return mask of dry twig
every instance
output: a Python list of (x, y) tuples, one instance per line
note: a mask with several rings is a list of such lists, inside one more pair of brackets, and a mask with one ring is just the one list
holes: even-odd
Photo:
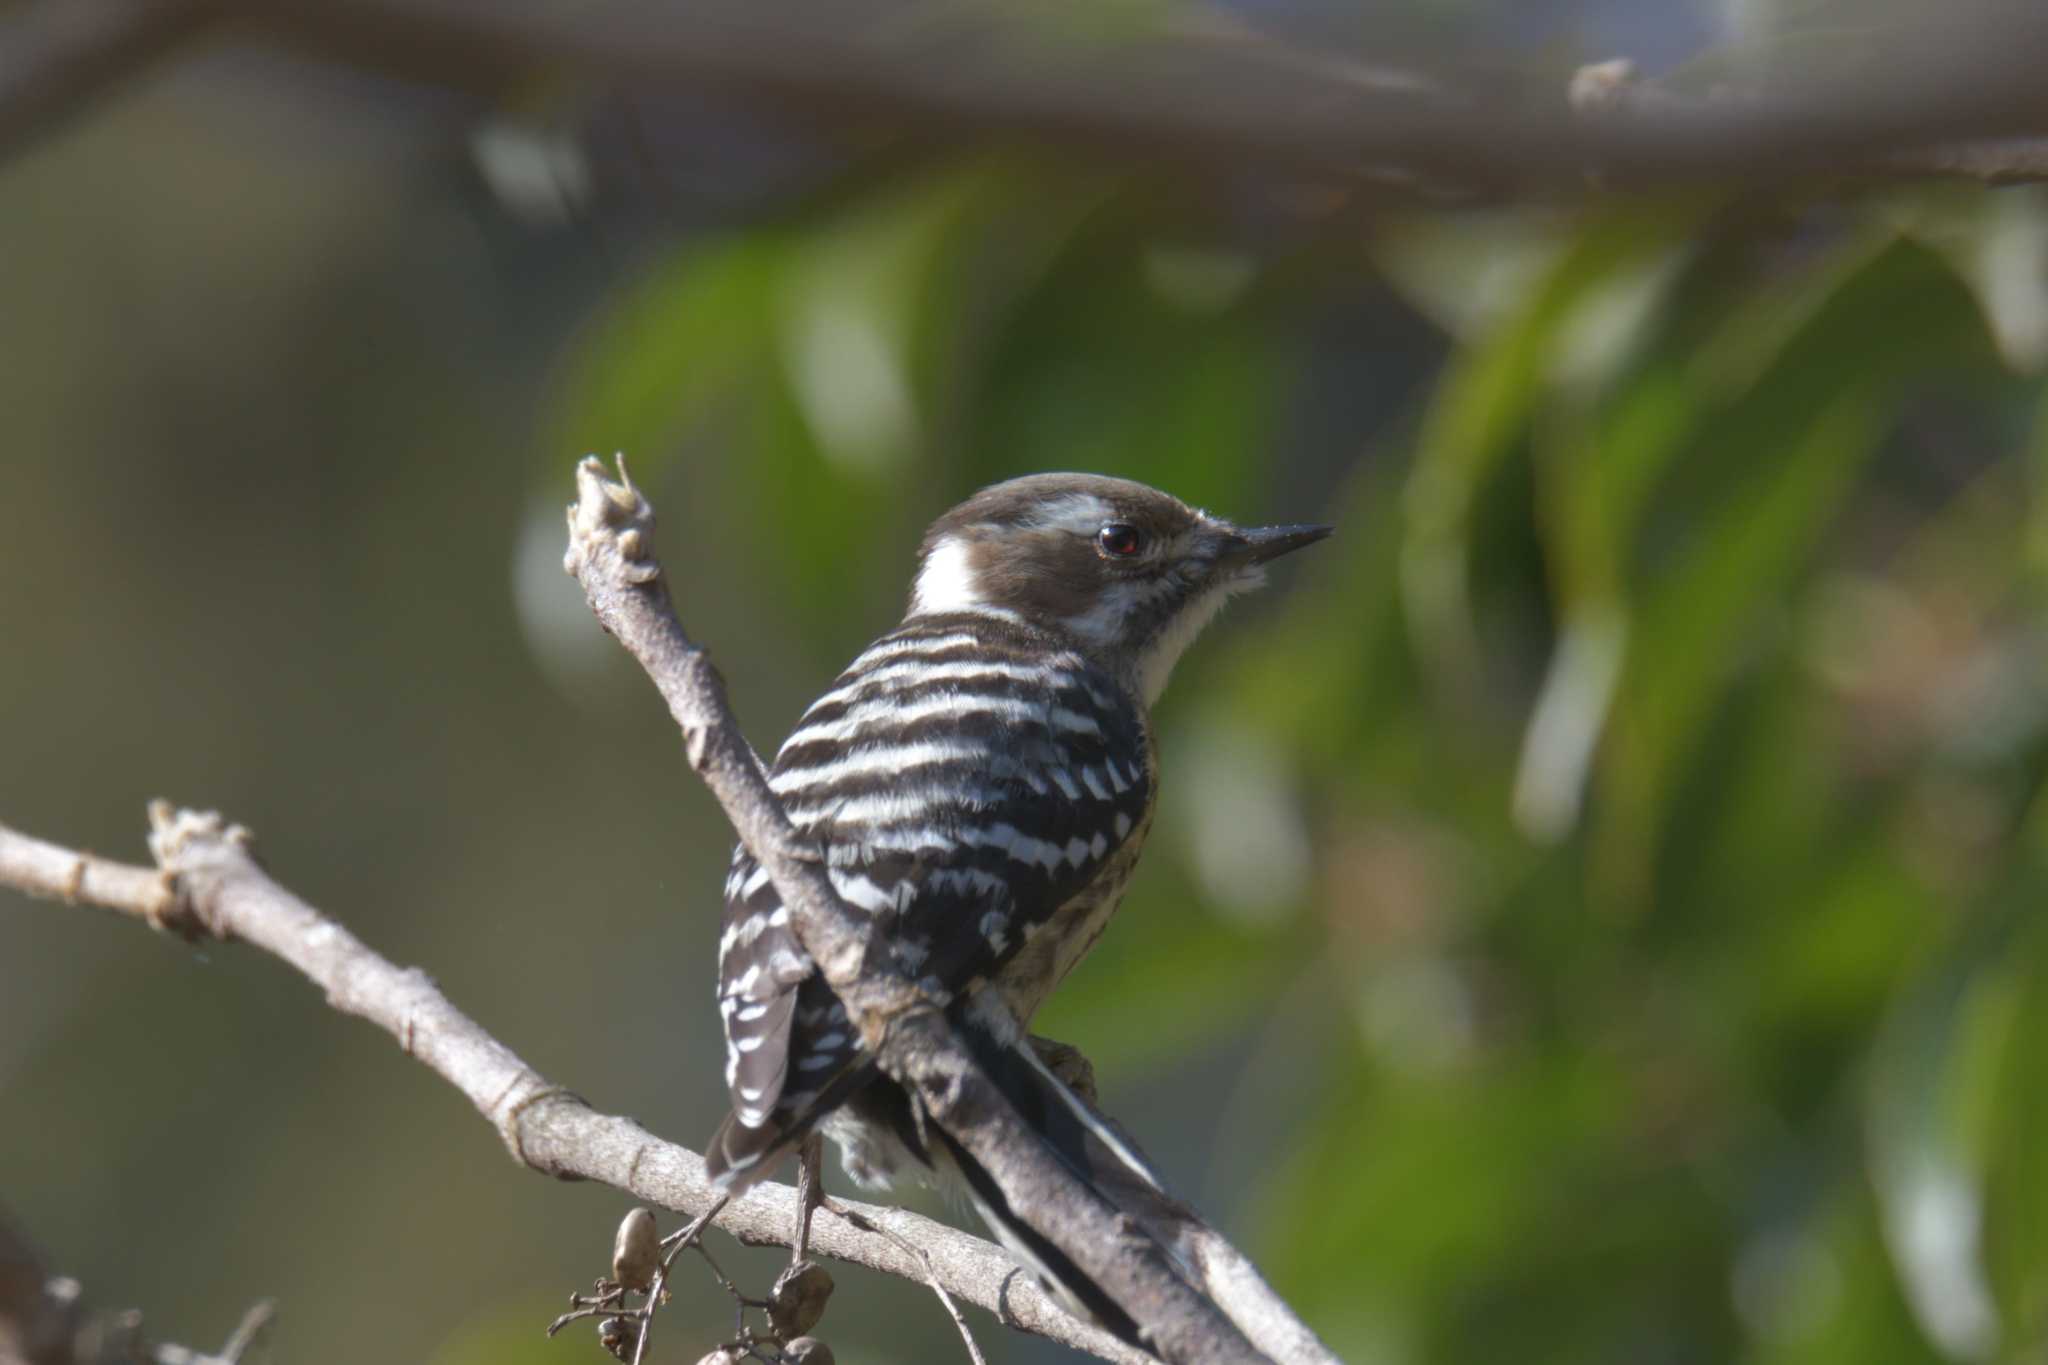
[(972, 1365), (987, 1365), (967, 1322), (936, 1272), (929, 1257), (923, 1250), (857, 1210), (829, 1197), (821, 1197), (820, 1207), (864, 1230), (877, 1232), (895, 1242), (924, 1265), (926, 1270), (926, 1281), (938, 1297), (959, 1331)]
[[(548, 1081), (447, 999), (424, 972), (391, 963), (271, 878), (252, 858), (248, 841), (216, 817), (158, 804), (149, 810), (157, 869), (112, 863), (30, 838), (0, 824), (0, 884), (33, 896), (114, 910), (147, 922), (202, 925), (213, 936), (242, 942), (278, 957), (322, 989), (334, 1008), (373, 1023), (461, 1092), (496, 1130), (515, 1159), (544, 1175), (600, 1181), (650, 1204), (695, 1218), (722, 1198), (706, 1178), (699, 1155), (653, 1136), (630, 1119), (599, 1113), (574, 1094)], [(906, 1212), (894, 1215), (905, 1236), (925, 1249), (950, 1293), (1031, 1331), (1106, 1360), (1141, 1365), (1144, 1358), (1098, 1330), (1075, 1321), (1017, 1270), (1003, 1249), (951, 1227)], [(796, 1223), (796, 1190), (766, 1182), (720, 1208), (713, 1223), (747, 1245), (788, 1246)], [(887, 1237), (835, 1222), (813, 1228), (813, 1252), (923, 1284), (926, 1266)], [(874, 1217), (886, 1210), (855, 1204)]]

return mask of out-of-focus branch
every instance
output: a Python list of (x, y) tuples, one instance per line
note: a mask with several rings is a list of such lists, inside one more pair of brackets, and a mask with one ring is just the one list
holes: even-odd
[(2048, 181), (2048, 136), (2003, 138), (1929, 145), (1905, 150), (1882, 157), (1875, 162), (1872, 174), (1900, 179), (1936, 178), (1973, 181), (1992, 186)]
[(91, 101), (191, 36), (215, 16), (210, 0), (36, 0), (0, 19), (0, 156)]
[[(1891, 149), (1876, 148), (1863, 158), (1848, 160), (1831, 168), (1815, 167), (1841, 177), (1864, 180), (1961, 178), (1992, 185), (2048, 180), (2048, 101), (2043, 101), (2038, 118), (2024, 120), (2041, 128), (2040, 135), (1995, 137), (1975, 140), (1910, 142)], [(1623, 58), (1579, 67), (1567, 85), (1567, 100), (1580, 119), (1593, 128), (1708, 120), (1716, 109), (1738, 111), (1755, 99), (1726, 89), (1707, 97), (1688, 96), (1660, 83), (1641, 79), (1633, 62)]]
[(768, 873), (802, 944), (842, 1003), (878, 1066), (919, 1100), (924, 1116), (965, 1149), (994, 1180), (1010, 1210), (1056, 1247), (1134, 1321), (1161, 1357), (1179, 1364), (1315, 1359), (1281, 1354), (1251, 1333), (1284, 1322), (1309, 1341), (1314, 1337), (1269, 1289), (1260, 1313), (1243, 1322), (1223, 1310), (1213, 1292), (1186, 1279), (1187, 1269), (1126, 1201), (1112, 1202), (1069, 1170), (980, 1068), (944, 1011), (882, 953), (868, 952), (867, 921), (847, 908), (832, 887), (819, 852), (796, 833), (731, 712), (718, 671), (678, 622), (652, 544), (654, 511), (627, 479), (609, 479), (602, 463), (591, 457), (579, 464), (567, 560), (600, 622), (639, 662), (671, 709), (692, 767), (716, 796), (743, 844)]
[(702, 0), (685, 8), (647, 0), (230, 0), (40, 0), (0, 27), (0, 152), (218, 14), (320, 56), (487, 94), (566, 71), (600, 84), (706, 91), (811, 121), (823, 136), (932, 152), (994, 141), (1043, 145), (1102, 163), (1173, 173), (1210, 185), (1256, 179), (1319, 192), (1302, 203), (1394, 197), (1506, 200), (1716, 182), (1761, 187), (1936, 176), (1997, 183), (2048, 176), (2048, 102), (2041, 98), (2037, 56), (2048, 46), (2048, 11), (2020, 0), (1933, 4), (1912, 24), (1867, 29), (1742, 84), (1731, 98), (1681, 96), (1657, 84), (1639, 84), (1592, 117), (1570, 97), (1570, 82), (1516, 53), (1304, 48), (1213, 11), (1176, 9), (1150, 30), (1076, 35), (1034, 7), (954, 6), (927, 0)]
[(81, 1288), (76, 1280), (51, 1274), (19, 1229), (0, 1211), (0, 1365), (167, 1365), (241, 1365), (274, 1319), (274, 1305), (266, 1299), (251, 1306), (219, 1352), (205, 1353), (178, 1345), (144, 1341), (142, 1314), (133, 1310), (109, 1314), (88, 1314), (81, 1300)]
[(1514, 198), (1724, 181), (1746, 185), (1920, 173), (2004, 179), (2038, 172), (2036, 155), (2011, 156), (2014, 140), (2048, 135), (2036, 59), (2048, 41), (2048, 11), (2014, 0), (1931, 6), (1917, 25), (1867, 31), (1831, 47), (1829, 64), (1781, 68), (1736, 99), (1630, 99), (1596, 119), (1573, 107), (1566, 78), (1533, 71), (1519, 56), (1306, 49), (1211, 12), (1174, 10), (1157, 29), (1108, 37), (1062, 32), (1031, 7), (949, 6), (906, 0), (775, 4), (706, 0), (683, 13), (650, 0), (610, 0), (572, 7), (536, 0), (246, 0), (249, 12), (310, 48), (471, 86), (568, 68), (596, 79), (701, 88), (815, 119), (821, 126), (928, 147), (1007, 139), (1214, 180), (1260, 177), (1345, 193)]
[[(388, 961), (271, 878), (253, 859), (248, 833), (211, 815), (175, 810), (159, 801), (150, 810), (156, 869), (113, 864), (36, 840), (0, 825), (0, 884), (36, 896), (104, 907), (153, 923), (243, 942), (280, 958), (324, 990), (332, 1006), (377, 1025), (466, 1096), (497, 1132), (516, 1159), (545, 1175), (601, 1181), (651, 1204), (694, 1217), (718, 1200), (697, 1154), (652, 1136), (629, 1119), (602, 1114), (542, 1076), (452, 1004), (424, 972)], [(882, 1206), (848, 1203), (873, 1230), (832, 1216), (812, 1222), (811, 1251), (927, 1285), (934, 1276), (952, 1296), (996, 1313), (1004, 1322), (1122, 1365), (1142, 1365), (1145, 1357), (1062, 1311), (998, 1246), (928, 1219)], [(797, 1228), (797, 1191), (788, 1185), (763, 1183), (725, 1206), (713, 1223), (746, 1244), (789, 1246)], [(926, 1253), (930, 1263), (908, 1253), (890, 1233)], [(163, 902), (167, 883), (175, 903)]]
[(69, 1344), (76, 1328), (71, 1305), (50, 1291), (50, 1274), (24, 1236), (0, 1213), (0, 1365), (67, 1365), (70, 1358)]

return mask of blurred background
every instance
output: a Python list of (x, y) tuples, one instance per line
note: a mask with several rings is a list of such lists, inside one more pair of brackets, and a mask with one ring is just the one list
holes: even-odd
[[(0, 10), (0, 819), (39, 836), (139, 860), (147, 797), (218, 807), (254, 827), (279, 878), (447, 993), (552, 1079), (693, 1146), (723, 1113), (712, 975), (727, 831), (646, 683), (592, 623), (559, 563), (574, 459), (624, 449), (657, 505), (680, 604), (765, 749), (852, 654), (897, 618), (922, 525), (983, 483), (1076, 468), (1144, 479), (1229, 516), (1340, 525), (1194, 648), (1159, 709), (1166, 804), (1117, 926), (1039, 1021), (1095, 1059), (1107, 1104), (1350, 1362), (1959, 1362), (2048, 1360), (2048, 690), (2048, 203), (2015, 136), (2048, 110), (1984, 55), (2048, 47), (1910, 6), (1763, 0), (1320, 0), (806, 8), (400, 1), (234, 8), (56, 2)], [(588, 1335), (539, 1332), (604, 1266), (623, 1198), (522, 1173), (460, 1097), (274, 961), (0, 893), (0, 1202), (96, 1304), (143, 1308), (153, 1335), (208, 1346), (259, 1296), (280, 1300), (275, 1358), (562, 1363), (603, 1359)], [(824, 1334), (847, 1362), (962, 1359), (952, 1327), (924, 1289), (843, 1267)], [(692, 1361), (728, 1330), (723, 1296), (692, 1270), (661, 1333), (661, 1359)], [(973, 1317), (992, 1362), (1072, 1358)], [(727, 1269), (764, 1287), (778, 1257), (714, 1243)]]

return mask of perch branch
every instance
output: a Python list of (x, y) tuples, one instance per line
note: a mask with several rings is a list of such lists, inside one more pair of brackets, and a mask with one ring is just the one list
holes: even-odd
[[(395, 965), (271, 878), (252, 858), (247, 835), (215, 818), (158, 804), (150, 808), (156, 868), (122, 865), (59, 847), (0, 826), (0, 884), (32, 896), (110, 909), (146, 922), (246, 943), (281, 959), (324, 991), (332, 1007), (377, 1025), (462, 1093), (491, 1124), (516, 1160), (546, 1175), (597, 1180), (651, 1204), (694, 1218), (718, 1200), (698, 1154), (655, 1137), (627, 1118), (598, 1113), (575, 1095), (551, 1083), (452, 1004), (424, 972)], [(851, 1204), (875, 1228), (888, 1228), (928, 1254), (931, 1270), (954, 1298), (975, 1304), (1010, 1324), (1120, 1365), (1143, 1365), (1145, 1357), (1062, 1311), (998, 1246), (926, 1218), (881, 1206)], [(833, 1218), (813, 1223), (812, 1252), (928, 1285), (927, 1260), (907, 1252), (890, 1235)], [(713, 1223), (747, 1245), (789, 1246), (796, 1225), (797, 1190), (763, 1182), (723, 1208)]]

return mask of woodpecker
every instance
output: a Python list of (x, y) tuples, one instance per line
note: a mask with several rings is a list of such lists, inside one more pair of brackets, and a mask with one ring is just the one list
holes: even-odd
[[(1040, 1005), (1097, 940), (1120, 900), (1151, 826), (1159, 780), (1149, 713), (1181, 654), (1230, 597), (1261, 584), (1266, 562), (1329, 535), (1329, 526), (1239, 527), (1137, 482), (1083, 474), (1040, 474), (990, 486), (935, 521), (923, 539), (905, 619), (866, 649), (807, 710), (773, 761), (769, 780), (797, 831), (820, 847), (832, 885), (848, 907), (875, 918), (869, 952), (886, 951), (947, 1008), (996, 1079), (1059, 1148), (1073, 1149), (1072, 1118), (1016, 1091), (1039, 1085), (1066, 1094), (1029, 1046), (1026, 1028)], [(766, 872), (743, 847), (735, 851), (726, 884), (718, 988), (732, 1109), (708, 1147), (709, 1174), (727, 1191), (743, 1190), (816, 1128), (835, 1140), (847, 1172), (862, 1186), (884, 1186), (903, 1172), (961, 1177), (985, 1221), (1073, 1307), (1129, 1337), (1135, 1329), (1048, 1244), (1006, 1214), (999, 1195), (957, 1149), (935, 1151), (908, 1098), (866, 1055), (845, 1010), (802, 949)], [(1133, 1162), (1111, 1134), (1095, 1135)]]

